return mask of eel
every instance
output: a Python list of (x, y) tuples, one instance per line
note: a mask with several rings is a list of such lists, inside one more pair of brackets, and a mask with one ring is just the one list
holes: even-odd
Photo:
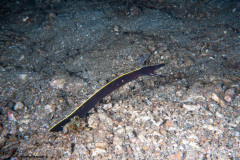
[(96, 92), (83, 103), (75, 110), (69, 115), (65, 118), (60, 121), (48, 130), (48, 131), (52, 132), (56, 132), (63, 131), (63, 127), (68, 123), (69, 123), (74, 116), (78, 116), (79, 118), (83, 118), (88, 112), (90, 110), (101, 100), (113, 91), (127, 83), (131, 81), (136, 79), (141, 76), (153, 76), (164, 77), (166, 76), (159, 75), (154, 73), (155, 70), (160, 68), (164, 66), (164, 64), (159, 64), (157, 65), (144, 67), (139, 69), (137, 69), (122, 75), (116, 78), (108, 83)]

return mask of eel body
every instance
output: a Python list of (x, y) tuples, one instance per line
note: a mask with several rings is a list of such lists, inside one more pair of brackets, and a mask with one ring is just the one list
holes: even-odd
[(136, 79), (141, 76), (154, 76), (165, 77), (154, 73), (155, 70), (160, 68), (164, 66), (164, 64), (159, 64), (157, 65), (144, 67), (139, 69), (137, 69), (122, 75), (116, 78), (108, 83), (96, 92), (90, 97), (74, 111), (69, 115), (65, 118), (60, 121), (48, 130), (48, 131), (55, 132), (62, 131), (64, 126), (71, 121), (71, 118), (75, 117), (73, 116), (78, 116), (79, 118), (83, 118), (88, 112), (90, 110), (101, 100), (106, 96), (116, 89), (131, 81)]

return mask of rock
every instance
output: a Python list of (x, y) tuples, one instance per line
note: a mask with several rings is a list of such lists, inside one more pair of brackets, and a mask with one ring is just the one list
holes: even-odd
[(66, 82), (66, 80), (64, 79), (54, 79), (50, 82), (50, 86), (54, 88), (61, 89), (63, 89)]
[(120, 128), (116, 130), (117, 135), (118, 134), (122, 134), (125, 133), (125, 129), (124, 128)]
[(174, 131), (178, 129), (176, 127), (173, 120), (166, 120), (164, 124), (164, 128), (165, 127), (167, 131)]
[(21, 80), (26, 80), (28, 75), (26, 74), (20, 74), (19, 77)]
[(131, 126), (126, 126), (125, 128), (126, 132), (129, 137), (134, 137), (133, 132), (133, 127)]
[(16, 122), (16, 118), (15, 118), (14, 114), (9, 111), (7, 112), (8, 118), (8, 120), (15, 122)]
[(187, 109), (189, 111), (199, 110), (201, 107), (199, 104), (195, 105), (191, 105), (183, 104), (183, 108)]
[(213, 92), (211, 97), (212, 99), (213, 100), (218, 103), (220, 107), (225, 108), (226, 108), (226, 104), (214, 93)]
[(106, 152), (106, 150), (101, 148), (93, 148), (95, 149), (91, 149), (91, 156), (96, 156), (100, 154), (101, 155), (105, 154)]
[(150, 50), (152, 52), (153, 52), (157, 49), (155, 48), (157, 47), (150, 45), (147, 47), (149, 51)]
[(207, 125), (203, 125), (202, 129), (203, 128), (207, 129), (211, 131), (216, 131), (215, 135), (216, 134), (220, 134), (224, 132), (222, 130), (217, 127), (219, 126)]
[(46, 111), (51, 113), (52, 112), (55, 110), (55, 105), (51, 104), (49, 104), (45, 106), (44, 107)]
[(162, 135), (166, 135), (167, 134), (166, 130), (162, 129), (159, 130), (159, 131)]
[(216, 117), (223, 118), (225, 117), (221, 114), (222, 113), (216, 112), (215, 116), (216, 114)]
[(183, 156), (182, 152), (177, 152), (173, 154), (168, 157), (169, 160), (180, 160), (184, 157)]
[(94, 129), (96, 129), (99, 123), (99, 121), (97, 115), (98, 114), (93, 114), (89, 116), (88, 121), (88, 126)]
[(108, 145), (108, 143), (106, 142), (96, 142), (96, 147), (99, 148), (105, 149)]
[(108, 110), (111, 109), (113, 105), (111, 104), (113, 103), (106, 103), (108, 104), (104, 104), (103, 107), (104, 110)]
[(14, 106), (14, 110), (21, 110), (24, 106), (24, 104), (20, 102), (17, 102)]
[(105, 123), (106, 124), (111, 125), (109, 126), (113, 125), (113, 122), (111, 118), (110, 119), (106, 113), (101, 113), (97, 116), (99, 116), (100, 120), (101, 121)]
[(240, 116), (239, 116), (235, 118), (234, 117), (234, 121), (237, 125), (238, 124), (240, 123)]
[(120, 27), (118, 26), (114, 26), (113, 30), (115, 31), (113, 32), (119, 32), (120, 31)]
[(234, 89), (232, 87), (231, 89), (227, 89), (224, 94), (224, 100), (228, 102), (232, 102), (232, 99), (235, 93)]
[(115, 136), (113, 139), (113, 144), (116, 145), (122, 145), (124, 141), (123, 139), (118, 136)]

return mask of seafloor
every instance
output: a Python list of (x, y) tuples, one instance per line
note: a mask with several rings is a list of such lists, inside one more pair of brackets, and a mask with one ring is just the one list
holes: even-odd
[[(109, 1), (25, 0), (20, 1), (8, 0), (1, 0), (0, 5), (0, 76), (0, 159), (174, 159), (178, 160), (207, 159), (223, 159), (240, 160), (240, 22), (240, 2), (232, 0), (169, 0), (135, 0)], [(165, 67), (159, 69), (156, 73), (167, 77), (144, 76), (127, 84), (113, 92), (102, 100), (82, 119), (75, 118), (62, 132), (52, 133), (47, 130), (73, 111), (96, 91), (113, 79), (123, 74), (142, 67), (161, 63), (165, 63)]]

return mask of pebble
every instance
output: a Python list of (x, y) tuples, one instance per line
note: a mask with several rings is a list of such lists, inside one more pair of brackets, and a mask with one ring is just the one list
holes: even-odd
[(179, 160), (183, 159), (183, 153), (181, 152), (177, 152), (173, 154), (168, 157), (169, 160)]
[(16, 118), (15, 118), (14, 114), (8, 111), (7, 113), (8, 117), (9, 120), (15, 122), (16, 122)]
[(114, 26), (113, 30), (115, 31), (113, 32), (119, 32), (120, 31), (119, 28), (120, 30), (119, 26)]
[(217, 108), (218, 108), (218, 105), (216, 104), (211, 104), (208, 106), (208, 110), (212, 113), (215, 113)]
[(113, 103), (106, 103), (108, 104), (104, 104), (103, 107), (104, 110), (108, 110), (111, 109), (113, 105), (111, 104)]
[(29, 119), (23, 119), (19, 121), (19, 124), (28, 124), (32, 121)]
[(216, 117), (223, 118), (224, 118), (224, 116), (218, 112), (216, 112)]
[(108, 145), (109, 144), (105, 141), (106, 142), (96, 142), (95, 144), (97, 148), (100, 148), (105, 149)]
[(226, 108), (226, 106), (224, 102), (214, 93), (213, 92), (211, 97), (212, 99), (213, 100), (218, 103), (220, 107), (225, 108)]
[(168, 120), (164, 123), (164, 127), (173, 127), (174, 126), (174, 122), (172, 120)]
[(162, 129), (159, 130), (159, 131), (162, 135), (166, 135), (167, 134), (166, 130)]
[(117, 135), (118, 134), (122, 134), (125, 133), (125, 129), (124, 128), (120, 128), (116, 130)]
[(232, 87), (231, 89), (227, 89), (224, 94), (224, 100), (228, 102), (232, 102), (232, 99), (235, 93), (234, 89)]
[(183, 104), (183, 108), (187, 109), (189, 111), (199, 110), (201, 107), (199, 104), (195, 105), (191, 105)]
[(235, 118), (234, 117), (234, 121), (237, 125), (238, 124), (240, 123), (240, 116), (239, 116)]
[(54, 88), (63, 89), (66, 82), (66, 80), (64, 79), (54, 79), (56, 80), (52, 80), (50, 83), (50, 86)]
[(156, 47), (151, 45), (147, 45), (149, 46), (147, 47), (149, 51), (150, 50), (152, 52), (154, 52), (156, 49)]
[(28, 75), (26, 74), (20, 74), (19, 77), (21, 80), (26, 80)]
[(126, 132), (129, 137), (134, 137), (133, 132), (133, 127), (131, 126), (126, 126), (125, 128)]
[(89, 116), (88, 121), (88, 126), (91, 128), (96, 129), (99, 123), (99, 121), (97, 115), (98, 114), (93, 114)]
[(16, 111), (17, 110), (21, 110), (24, 106), (24, 104), (20, 102), (17, 102), (14, 106), (14, 110)]
[(55, 110), (55, 106), (53, 104), (49, 104), (45, 106), (44, 107), (46, 111), (47, 112), (51, 113), (52, 112)]
[(95, 149), (91, 149), (91, 156), (96, 156), (100, 154), (101, 155), (105, 154), (106, 152), (106, 150), (101, 148), (93, 148)]
[(174, 121), (172, 120), (168, 120), (164, 123), (164, 127), (165, 127), (167, 131), (173, 131), (177, 130), (177, 129), (174, 124)]
[(100, 121), (104, 122), (104, 124), (113, 125), (113, 122), (111, 118), (110, 119), (106, 113), (101, 113), (98, 115), (100, 119)]
[(116, 35), (119, 35), (120, 29), (120, 27), (118, 26), (114, 26), (114, 29), (113, 29)]
[(216, 131), (215, 134), (220, 134), (224, 132), (222, 130), (217, 127), (219, 126), (207, 125), (203, 125), (203, 128), (207, 129), (211, 131)]
[(122, 145), (124, 141), (123, 139), (118, 136), (115, 136), (113, 139), (113, 144), (116, 145)]

